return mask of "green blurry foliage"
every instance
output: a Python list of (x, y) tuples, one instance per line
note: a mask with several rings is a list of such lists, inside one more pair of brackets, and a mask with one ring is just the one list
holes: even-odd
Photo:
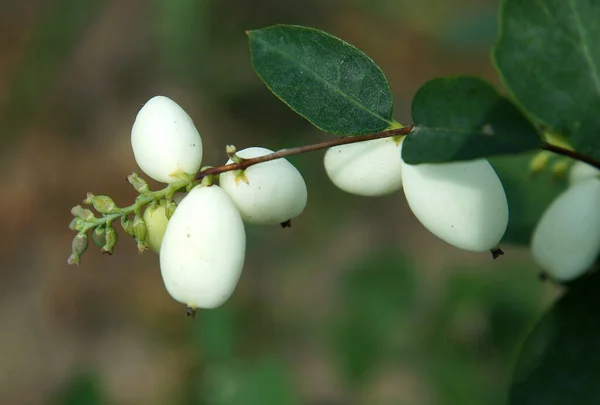
[(467, 269), (463, 268), (453, 272), (437, 305), (419, 353), (425, 353), (424, 362), (432, 377), (434, 384), (446, 404), (504, 404), (508, 376), (511, 369), (514, 349), (539, 313), (543, 288), (532, 269), (507, 265), (501, 266), (483, 274), (477, 268)]
[(393, 350), (396, 331), (408, 325), (408, 317), (414, 304), (416, 289), (416, 275), (406, 260), (398, 256), (392, 248), (374, 251), (352, 266), (341, 282), (338, 301), (339, 313), (331, 322), (331, 350), (342, 373), (351, 387), (364, 381), (369, 371), (385, 360)]
[(598, 315), (600, 311), (600, 273), (584, 276), (568, 284), (566, 292), (540, 320), (522, 346), (510, 393), (510, 405), (540, 405), (597, 404), (600, 397), (600, 386), (597, 381), (600, 376), (600, 321)]
[(44, 7), (40, 12), (39, 19), (29, 40), (25, 54), (11, 81), (8, 91), (9, 97), (4, 103), (0, 104), (0, 129), (3, 133), (3, 139), (7, 140), (18, 136), (24, 125), (30, 122), (36, 115), (40, 113), (51, 87), (69, 56), (86, 30), (94, 19), (107, 3), (103, 0), (80, 1), (76, 0), (58, 0), (51, 6)]
[(86, 371), (76, 371), (53, 398), (52, 405), (108, 405), (110, 404), (97, 375), (94, 373)]

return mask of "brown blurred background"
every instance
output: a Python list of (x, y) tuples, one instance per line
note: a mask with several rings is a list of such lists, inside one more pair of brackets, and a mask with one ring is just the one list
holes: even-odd
[(412, 217), (402, 194), (375, 199), (347, 195), (333, 187), (325, 175), (319, 152), (290, 159), (303, 172), (310, 191), (308, 207), (291, 229), (248, 227), (247, 261), (237, 292), (223, 308), (199, 313), (195, 321), (185, 317), (183, 307), (171, 299), (162, 283), (156, 254), (138, 255), (133, 241), (122, 236), (112, 257), (103, 256), (91, 246), (79, 267), (66, 265), (73, 233), (68, 229), (71, 207), (81, 202), (87, 191), (112, 196), (119, 205), (129, 205), (136, 196), (124, 177), (137, 169), (130, 146), (130, 129), (139, 108), (153, 95), (169, 95), (191, 115), (204, 140), (204, 165), (225, 163), (224, 145), (280, 148), (311, 143), (328, 138), (274, 97), (252, 70), (245, 31), (283, 22), (317, 27), (350, 42), (371, 56), (387, 74), (395, 99), (395, 119), (410, 124), (410, 99), (423, 82), (439, 75), (476, 74), (498, 84), (488, 54), (496, 34), (497, 1), (489, 0), (210, 0), (3, 0), (0, 4), (0, 135), (3, 141), (0, 210), (2, 229), (0, 280), (0, 404), (166, 404), (331, 405), (354, 404), (463, 405), (502, 404), (520, 340), (556, 291), (536, 280), (536, 270), (523, 247), (505, 246), (506, 255), (494, 262), (488, 255), (462, 252), (433, 237)]

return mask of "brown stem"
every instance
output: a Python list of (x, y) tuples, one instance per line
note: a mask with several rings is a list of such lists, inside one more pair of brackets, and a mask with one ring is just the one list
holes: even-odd
[(318, 150), (325, 149), (336, 146), (366, 141), (383, 138), (408, 134), (413, 129), (412, 125), (406, 127), (387, 130), (379, 133), (347, 137), (339, 139), (335, 139), (319, 143), (287, 149), (283, 149), (264, 156), (243, 160), (239, 163), (233, 163), (221, 166), (206, 169), (197, 173), (196, 179), (199, 180), (208, 175), (214, 175), (233, 170), (243, 170), (250, 166), (260, 163), (295, 155)]
[[(392, 129), (373, 134), (354, 136), (329, 140), (324, 142), (302, 146), (294, 148), (280, 150), (267, 155), (243, 160), (239, 163), (235, 163), (209, 168), (199, 172), (195, 175), (198, 181), (208, 175), (215, 175), (229, 171), (236, 170), (243, 170), (253, 165), (290, 156), (328, 148), (343, 145), (367, 141), (376, 139), (409, 134), (413, 128), (413, 124), (407, 127)], [(586, 155), (548, 143), (546, 143), (541, 149), (581, 161), (600, 169), (600, 162)]]
[(544, 150), (548, 151), (565, 156), (581, 161), (600, 169), (600, 162), (586, 155), (582, 154), (578, 152), (563, 148), (552, 144), (546, 143), (543, 148)]

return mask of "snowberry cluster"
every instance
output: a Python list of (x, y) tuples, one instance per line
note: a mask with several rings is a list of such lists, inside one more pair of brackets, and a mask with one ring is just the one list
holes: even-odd
[(568, 179), (569, 187), (559, 195), (546, 210), (537, 224), (532, 236), (531, 245), (532, 255), (534, 259), (544, 270), (547, 275), (558, 281), (568, 281), (576, 278), (589, 270), (600, 253), (600, 170), (583, 162), (575, 162), (571, 168)]
[[(289, 220), (302, 214), (307, 202), (307, 188), (300, 172), (285, 159), (279, 158), (244, 167), (244, 161), (272, 154), (271, 149), (252, 147), (239, 151), (230, 146), (227, 151), (230, 158), (225, 164), (234, 167), (196, 181), (203, 154), (202, 139), (188, 114), (175, 102), (164, 96), (157, 96), (148, 101), (137, 115), (131, 134), (132, 147), (137, 164), (150, 178), (169, 185), (164, 192), (151, 192), (146, 182), (134, 173), (128, 179), (140, 195), (132, 210), (119, 209), (109, 197), (89, 194), (85, 201), (105, 216), (102, 223), (91, 211), (78, 206), (73, 209), (74, 219), (70, 227), (80, 232), (74, 239), (70, 263), (79, 263), (79, 257), (87, 248), (87, 231), (93, 228), (92, 241), (110, 255), (117, 241), (117, 235), (110, 223), (119, 216), (125, 232), (137, 239), (140, 251), (149, 248), (160, 254), (161, 273), (168, 292), (192, 311), (196, 308), (214, 308), (225, 302), (233, 292), (243, 268), (246, 241), (244, 224), (288, 226)], [(507, 228), (509, 211), (504, 189), (494, 169), (486, 159), (438, 164), (407, 165), (401, 157), (404, 136), (382, 138), (330, 147), (324, 155), (324, 168), (332, 183), (348, 193), (371, 197), (387, 195), (403, 190), (409, 206), (419, 221), (437, 237), (461, 249), (478, 252), (491, 251), (495, 257), (502, 252), (497, 248)], [(576, 162), (569, 172), (569, 186), (546, 210), (533, 232), (531, 246), (533, 258), (551, 278), (561, 281), (572, 280), (588, 270), (600, 252), (600, 170), (581, 162)], [(142, 216), (140, 210), (141, 203), (147, 205)], [(135, 213), (133, 222), (126, 217)]]
[[(289, 161), (274, 155), (268, 159), (259, 159), (275, 152), (261, 147), (251, 147), (237, 152), (233, 146), (227, 146), (228, 161), (216, 171), (206, 167), (200, 172), (203, 154), (202, 139), (190, 117), (178, 104), (165, 96), (156, 96), (149, 100), (139, 111), (131, 132), (131, 141), (135, 160), (144, 173), (159, 182), (168, 184), (164, 190), (151, 192), (147, 183), (135, 173), (127, 178), (140, 195), (132, 206), (119, 209), (109, 197), (89, 195), (86, 201), (105, 216), (97, 219), (91, 211), (78, 206), (74, 208), (71, 227), (79, 232), (73, 243), (73, 252), (68, 262), (77, 263), (87, 247), (87, 231), (93, 228), (94, 242), (110, 255), (116, 243), (116, 233), (111, 223), (120, 217), (125, 232), (135, 238), (141, 251), (149, 248), (159, 254), (161, 272), (166, 289), (174, 299), (186, 305), (190, 314), (197, 308), (214, 308), (224, 303), (231, 295), (239, 279), (245, 259), (246, 237), (244, 224), (289, 226), (290, 220), (302, 214), (307, 202), (307, 189), (302, 175)], [(363, 196), (379, 196), (388, 195), (403, 189), (410, 208), (425, 227), (441, 239), (459, 248), (475, 252), (492, 251), (494, 257), (501, 252), (497, 247), (505, 232), (508, 221), (508, 206), (502, 183), (486, 159), (451, 163), (410, 165), (403, 162), (401, 155), (403, 136), (390, 136), (330, 147), (324, 155), (324, 165), (327, 175), (336, 186), (347, 192)], [(134, 215), (133, 222), (127, 218), (130, 214)]]
[[(175, 102), (165, 96), (156, 96), (148, 101), (139, 112), (132, 129), (131, 140), (136, 163), (147, 175), (161, 183), (175, 183), (184, 179), (193, 179), (188, 185), (189, 193), (168, 198), (146, 208), (143, 218), (147, 232), (145, 240), (150, 248), (159, 253), (161, 273), (167, 290), (174, 299), (185, 304), (191, 312), (197, 308), (214, 308), (225, 302), (233, 292), (241, 273), (245, 257), (246, 237), (244, 223), (263, 225), (283, 224), (302, 213), (307, 203), (307, 190), (304, 180), (298, 170), (285, 159), (274, 160), (240, 170), (233, 170), (220, 174), (219, 179), (207, 175), (199, 185), (193, 180), (201, 165), (203, 151), (201, 137), (188, 114)], [(230, 159), (226, 164), (239, 163), (244, 160), (274, 153), (269, 149), (254, 147), (237, 152), (229, 146)], [(171, 217), (167, 212), (167, 207), (174, 201), (178, 204)]]

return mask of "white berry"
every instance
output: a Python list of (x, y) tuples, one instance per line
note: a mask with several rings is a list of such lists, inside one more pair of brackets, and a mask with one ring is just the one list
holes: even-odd
[(506, 230), (508, 222), (508, 205), (503, 187), (496, 173), (486, 159), (437, 164), (404, 165), (403, 170), (404, 191), (410, 208), (421, 223), (432, 233), (448, 243), (465, 250), (480, 252), (492, 250), (497, 247)]
[(600, 181), (596, 178), (588, 178), (563, 191), (548, 207), (537, 224), (532, 236), (531, 247), (532, 255), (535, 261), (548, 275), (557, 280), (566, 281), (576, 278), (588, 270), (596, 259), (600, 251)]
[(391, 194), (399, 190), (402, 186), (402, 160), (400, 154), (400, 142), (391, 137), (333, 147), (327, 150), (324, 157), (324, 167), (329, 178), (338, 188), (349, 193), (364, 196), (379, 196)]
[(161, 273), (167, 290), (174, 299), (192, 308), (214, 308), (223, 304), (232, 294), (240, 277), (245, 257), (246, 236), (243, 223), (237, 209), (227, 194), (219, 186), (197, 186), (184, 197), (169, 222), (161, 245), (160, 260)]
[(131, 139), (135, 160), (140, 168), (150, 177), (160, 182), (169, 183), (179, 180), (173, 176), (180, 172), (189, 174), (196, 173), (200, 168), (203, 150), (201, 137), (188, 114), (175, 102), (165, 96), (155, 96), (146, 103), (138, 113), (132, 128)]
[(600, 176), (600, 170), (593, 166), (586, 163), (580, 161), (576, 161), (572, 166), (569, 172), (568, 183), (569, 181), (569, 186), (572, 186), (590, 178)]
[[(262, 225), (279, 224), (298, 216), (303, 212), (307, 202), (307, 189), (303, 178), (299, 171), (288, 161), (282, 158), (250, 166), (242, 172), (234, 171), (222, 173), (219, 181), (220, 185), (229, 195), (238, 208), (244, 221), (248, 223)], [(258, 147), (251, 147), (237, 152), (237, 156), (248, 159), (274, 153), (270, 149)], [(233, 163), (230, 159), (227, 164)]]

